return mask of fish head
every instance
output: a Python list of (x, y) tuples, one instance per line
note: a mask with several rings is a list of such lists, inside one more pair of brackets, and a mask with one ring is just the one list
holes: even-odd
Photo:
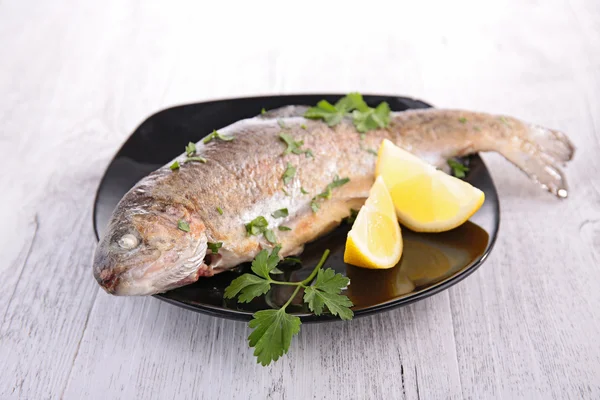
[(213, 275), (211, 267), (204, 262), (207, 250), (206, 227), (202, 221), (182, 205), (165, 203), (151, 199), (144, 201), (136, 201), (132, 207), (126, 196), (117, 207), (110, 222), (106, 233), (97, 247), (94, 258), (94, 275), (99, 284), (109, 293), (116, 295), (148, 295), (162, 292), (194, 282), (201, 276)]

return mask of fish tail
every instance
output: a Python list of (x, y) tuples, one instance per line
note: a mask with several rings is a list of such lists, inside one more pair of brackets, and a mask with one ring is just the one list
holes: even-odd
[(573, 145), (564, 133), (532, 124), (525, 124), (524, 137), (512, 137), (507, 144), (499, 149), (501, 154), (520, 169), (543, 188), (560, 198), (566, 198), (568, 194), (568, 186), (565, 177), (559, 167), (564, 165), (573, 158), (575, 149)]

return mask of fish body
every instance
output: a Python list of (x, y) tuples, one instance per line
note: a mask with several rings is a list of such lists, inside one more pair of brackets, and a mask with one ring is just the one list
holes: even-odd
[[(172, 171), (169, 163), (139, 181), (120, 201), (99, 244), (94, 257), (94, 275), (104, 289), (116, 295), (146, 295), (162, 292), (191, 283), (203, 276), (211, 276), (253, 259), (261, 249), (273, 247), (263, 233), (251, 235), (245, 226), (259, 216), (264, 217), (281, 248), (280, 256), (300, 254), (305, 244), (332, 230), (354, 209), (358, 209), (365, 202), (374, 179), (376, 152), (384, 138), (438, 167), (447, 168), (447, 159), (478, 152), (493, 151), (500, 153), (544, 188), (559, 197), (567, 197), (567, 185), (559, 166), (572, 158), (574, 149), (565, 134), (512, 118), (459, 110), (424, 109), (392, 113), (389, 127), (360, 135), (348, 118), (332, 128), (322, 121), (303, 119), (305, 107), (290, 106), (253, 118), (242, 120), (220, 130), (220, 134), (234, 139), (226, 141), (215, 138), (207, 143), (197, 142), (196, 151), (207, 163), (187, 162), (185, 153), (176, 158), (181, 168)], [(292, 153), (281, 136), (282, 132), (297, 143)], [(209, 243), (223, 243), (217, 254), (208, 249)], [(183, 220), (190, 228), (183, 230), (177, 225)], [(281, 217), (274, 212), (287, 209), (287, 216)], [(294, 175), (285, 173), (291, 168), (295, 170)]]

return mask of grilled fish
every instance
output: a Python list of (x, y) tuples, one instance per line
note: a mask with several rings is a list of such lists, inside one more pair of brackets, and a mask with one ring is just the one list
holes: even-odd
[[(273, 246), (263, 234), (250, 235), (245, 225), (260, 216), (265, 218), (276, 242), (281, 243), (281, 256), (300, 254), (304, 245), (336, 227), (352, 208), (358, 209), (364, 202), (374, 181), (375, 152), (384, 138), (442, 169), (450, 158), (479, 152), (494, 151), (500, 153), (542, 187), (558, 197), (567, 197), (567, 184), (559, 168), (573, 157), (574, 147), (563, 133), (508, 117), (466, 111), (434, 109), (412, 110), (392, 113), (389, 128), (369, 132), (361, 137), (349, 119), (331, 128), (323, 122), (303, 118), (306, 107), (290, 106), (237, 122), (218, 131), (234, 139), (229, 141), (215, 139), (207, 143), (197, 142), (197, 154), (207, 159), (206, 163), (187, 162), (185, 153), (173, 160), (180, 162), (180, 169), (173, 170), (167, 164), (141, 180), (121, 199), (95, 252), (93, 270), (95, 278), (107, 292), (117, 295), (148, 295), (167, 291), (232, 268), (241, 263), (252, 260), (261, 249)], [(289, 149), (279, 135), (283, 132), (295, 141)], [(217, 254), (207, 249), (209, 243), (223, 243)], [(286, 208), (288, 216), (282, 217), (273, 212)], [(184, 229), (177, 225), (185, 220)]]

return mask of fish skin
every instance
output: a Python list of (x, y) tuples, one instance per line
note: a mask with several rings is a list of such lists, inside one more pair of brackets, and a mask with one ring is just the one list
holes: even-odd
[[(258, 216), (264, 216), (282, 247), (280, 256), (300, 254), (305, 244), (332, 230), (348, 215), (351, 208), (358, 208), (364, 203), (374, 179), (376, 157), (367, 150), (376, 150), (385, 138), (434, 165), (447, 170), (447, 159), (485, 151), (496, 151), (515, 164), (542, 187), (559, 197), (567, 197), (567, 183), (559, 168), (573, 157), (574, 147), (563, 133), (520, 121), (514, 118), (459, 110), (425, 109), (392, 113), (390, 127), (369, 132), (362, 139), (348, 118), (332, 128), (321, 121), (302, 118), (306, 107), (288, 106), (251, 119), (242, 120), (220, 130), (221, 134), (234, 137), (232, 141), (213, 140), (208, 143), (197, 142), (197, 155), (206, 158), (207, 163), (187, 162), (185, 153), (176, 158), (182, 167), (174, 171), (169, 168), (171, 162), (142, 179), (121, 199), (95, 252), (93, 272), (100, 285), (108, 292), (117, 295), (148, 295), (162, 292), (194, 282), (202, 276), (210, 276), (252, 260), (261, 249), (274, 246), (262, 236), (249, 236), (244, 226)], [(331, 198), (319, 201), (320, 209), (314, 213), (310, 201), (338, 176), (351, 179), (348, 183), (332, 190)], [(289, 134), (297, 141), (303, 141), (302, 149), (311, 149), (313, 157), (302, 154), (283, 154), (287, 146), (279, 137), (281, 131)], [(132, 249), (120, 247), (119, 240), (125, 235), (134, 235), (138, 245)], [(282, 177), (288, 163), (296, 167), (296, 174), (288, 184), (284, 184)], [(218, 255), (206, 254), (208, 242), (224, 242)], [(288, 208), (287, 218), (274, 218), (271, 214), (280, 208)], [(180, 218), (189, 223), (190, 233), (176, 227)], [(278, 231), (280, 225), (290, 227), (291, 231)], [(223, 216), (217, 210), (217, 206), (223, 210)], [(309, 194), (301, 194), (304, 188)]]

